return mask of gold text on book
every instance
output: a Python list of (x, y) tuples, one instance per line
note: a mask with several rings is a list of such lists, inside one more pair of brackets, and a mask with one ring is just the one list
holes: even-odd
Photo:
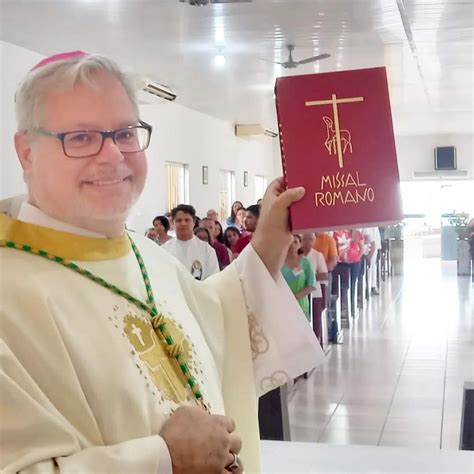
[(316, 207), (335, 206), (341, 204), (348, 204), (350, 203), (357, 204), (361, 202), (373, 202), (375, 198), (375, 194), (373, 188), (360, 180), (359, 172), (343, 174), (338, 172), (335, 174), (321, 176), (320, 191), (315, 193), (315, 201)]

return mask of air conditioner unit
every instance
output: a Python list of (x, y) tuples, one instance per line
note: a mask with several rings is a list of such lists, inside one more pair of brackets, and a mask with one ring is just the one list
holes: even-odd
[(269, 137), (274, 138), (278, 137), (278, 133), (262, 126), (261, 124), (235, 124), (235, 135), (238, 137), (246, 137), (254, 135), (264, 135)]
[(176, 100), (177, 96), (171, 89), (164, 85), (149, 81), (150, 80), (145, 80), (142, 85), (141, 90), (156, 97), (157, 97), (170, 101)]
[(442, 171), (413, 171), (413, 179), (432, 179), (430, 180), (437, 179), (462, 179), (468, 177), (468, 170), (444, 170)]

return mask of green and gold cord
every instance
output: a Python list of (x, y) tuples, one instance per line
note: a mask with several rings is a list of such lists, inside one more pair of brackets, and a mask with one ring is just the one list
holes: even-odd
[(140, 268), (147, 294), (147, 303), (143, 302), (100, 277), (70, 261), (59, 256), (53, 255), (43, 250), (36, 249), (28, 245), (22, 245), (12, 241), (0, 241), (0, 247), (5, 247), (22, 251), (39, 256), (63, 266), (83, 276), (118, 295), (124, 298), (146, 312), (151, 316), (151, 322), (154, 329), (161, 335), (162, 339), (166, 343), (169, 356), (176, 361), (188, 384), (197, 402), (209, 411), (208, 405), (204, 402), (201, 391), (197, 382), (183, 358), (183, 346), (174, 342), (173, 338), (167, 329), (165, 316), (158, 311), (155, 301), (149, 277), (144, 262), (138, 249), (129, 235), (131, 246)]

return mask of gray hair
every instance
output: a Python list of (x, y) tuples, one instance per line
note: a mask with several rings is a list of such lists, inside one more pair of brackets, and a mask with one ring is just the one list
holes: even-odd
[(101, 71), (106, 71), (118, 79), (124, 88), (138, 117), (137, 82), (133, 76), (123, 71), (117, 63), (106, 57), (98, 55), (89, 55), (71, 59), (55, 61), (28, 72), (23, 81), (18, 88), (15, 97), (15, 106), (18, 131), (31, 131), (41, 127), (42, 111), (44, 98), (48, 91), (71, 88), (78, 83), (85, 83), (94, 88), (94, 83), (91, 77), (94, 72)]

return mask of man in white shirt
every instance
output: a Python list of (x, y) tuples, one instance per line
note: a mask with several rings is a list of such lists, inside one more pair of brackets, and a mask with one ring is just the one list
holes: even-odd
[(219, 265), (216, 253), (213, 247), (207, 243), (199, 239), (194, 235), (193, 230), (196, 216), (196, 212), (193, 206), (184, 204), (180, 204), (171, 211), (171, 217), (173, 221), (176, 233), (176, 239), (169, 240), (162, 247), (179, 260), (191, 273), (196, 280), (204, 280), (213, 274), (219, 273)]

